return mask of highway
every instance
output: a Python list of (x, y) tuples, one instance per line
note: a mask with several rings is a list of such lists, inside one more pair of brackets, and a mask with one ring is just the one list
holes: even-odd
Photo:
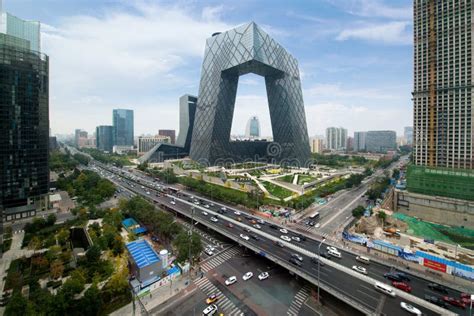
[[(199, 222), (259, 253), (278, 263), (295, 271), (313, 283), (317, 280), (317, 263), (312, 263), (311, 258), (316, 256), (319, 241), (309, 238), (305, 241), (286, 243), (283, 248), (275, 244), (282, 234), (279, 229), (283, 227), (271, 228), (269, 223), (265, 223), (260, 229), (254, 228), (246, 218), (257, 219), (246, 214), (236, 215), (234, 208), (226, 205), (227, 211), (224, 215), (216, 213), (225, 205), (200, 198), (201, 203), (197, 205), (189, 192), (182, 192), (176, 196), (163, 194), (159, 191), (148, 188), (164, 187), (150, 179), (138, 179), (135, 175), (127, 174), (128, 179), (122, 178), (122, 170), (91, 162), (91, 167), (94, 166), (114, 172), (115, 176), (108, 175), (111, 180), (126, 188), (152, 200), (161, 206), (191, 217), (191, 213), (194, 208), (194, 220)], [(417, 299), (398, 290), (396, 299), (389, 297), (375, 290), (373, 286), (374, 280), (385, 282), (383, 274), (390, 271), (391, 267), (373, 262), (367, 266), (369, 279), (350, 270), (353, 265), (362, 265), (355, 260), (355, 255), (339, 249), (342, 254), (342, 258), (329, 260), (321, 258), (326, 264), (320, 268), (321, 288), (336, 291), (341, 294), (338, 297), (357, 308), (366, 313), (373, 314), (398, 315), (401, 311), (400, 301), (415, 300)], [(437, 293), (431, 292), (427, 287), (428, 281), (410, 275), (413, 295), (422, 299), (427, 294), (441, 296)], [(425, 315), (450, 314), (447, 310), (441, 310), (436, 306), (423, 301), (419, 303), (429, 308), (415, 304)], [(291, 266), (289, 260), (291, 254), (297, 252), (304, 258), (301, 267)], [(466, 311), (450, 306), (450, 310), (455, 313), (467, 315)], [(459, 292), (449, 289), (449, 296), (459, 297)], [(215, 223), (210, 221), (212, 213), (217, 215), (219, 220)], [(240, 233), (251, 237), (249, 241), (240, 238)], [(327, 245), (323, 244), (321, 249), (325, 251)], [(251, 235), (256, 235), (258, 240), (253, 239)], [(250, 229), (251, 233), (244, 231), (244, 229)], [(228, 222), (232, 223), (233, 227), (229, 227)], [(290, 236), (297, 234), (290, 231)], [(205, 204), (215, 206), (204, 207)], [(208, 215), (203, 214), (204, 210)]]

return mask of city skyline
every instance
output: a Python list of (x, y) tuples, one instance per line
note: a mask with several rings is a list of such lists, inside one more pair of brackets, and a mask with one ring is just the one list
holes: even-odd
[[(56, 61), (51, 66), (51, 127), (54, 134), (71, 134), (76, 127), (92, 132), (96, 125), (110, 123), (103, 120), (113, 108), (130, 108), (136, 112), (136, 135), (160, 129), (178, 129), (178, 97), (186, 93), (197, 94), (201, 59), (204, 53), (204, 40), (214, 32), (226, 30), (253, 20), (264, 27), (300, 61), (303, 93), (309, 135), (322, 134), (328, 126), (345, 126), (350, 134), (367, 126), (374, 130), (386, 128), (402, 133), (404, 125), (412, 125), (411, 96), (412, 78), (411, 67), (412, 45), (411, 36), (411, 2), (405, 1), (393, 6), (381, 1), (352, 1), (350, 5), (326, 0), (316, 4), (305, 3), (295, 4), (289, 11), (282, 4), (266, 6), (271, 12), (264, 13), (258, 8), (266, 4), (237, 4), (219, 5), (213, 1), (203, 5), (183, 2), (177, 5), (153, 4), (147, 1), (126, 3), (96, 1), (93, 6), (86, 3), (74, 4), (24, 1), (20, 2), (6, 1), (3, 8), (23, 18), (42, 21), (42, 49)], [(272, 135), (263, 79), (251, 74), (241, 78), (231, 134), (243, 134), (249, 111), (260, 117), (262, 135)], [(180, 36), (156, 35), (136, 36), (138, 29), (172, 29)], [(131, 31), (122, 27), (128, 23), (133, 26)], [(282, 19), (272, 19), (275, 14), (281, 15)], [(351, 54), (345, 53), (350, 48)]]

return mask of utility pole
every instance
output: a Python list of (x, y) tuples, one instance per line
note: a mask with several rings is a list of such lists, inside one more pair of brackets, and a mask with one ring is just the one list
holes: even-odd
[(192, 206), (191, 211), (192, 219), (188, 234), (189, 235), (188, 242), (188, 254), (189, 266), (188, 275), (190, 278), (191, 272), (192, 261), (191, 254), (191, 245), (192, 231), (194, 224), (194, 212), (195, 208), (193, 207)]

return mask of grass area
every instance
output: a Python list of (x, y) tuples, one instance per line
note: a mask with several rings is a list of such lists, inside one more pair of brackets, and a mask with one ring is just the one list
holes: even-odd
[(300, 174), (298, 178), (298, 184), (300, 185), (304, 185), (302, 184), (312, 182), (318, 179), (310, 175)]
[(253, 171), (249, 171), (249, 174), (253, 176), (257, 176), (257, 177), (262, 175), (265, 174), (264, 171), (260, 170), (251, 170)]
[(247, 162), (243, 163), (238, 163), (231, 166), (232, 169), (247, 169), (251, 168), (262, 167), (266, 165), (266, 163), (252, 162)]
[(290, 174), (292, 175), (287, 175), (277, 178), (278, 181), (282, 181), (288, 183), (293, 183), (293, 181), (294, 175)]
[(292, 195), (294, 193), (282, 187), (266, 181), (265, 180), (262, 184), (268, 191), (270, 194), (278, 198), (283, 199), (288, 197)]
[(407, 223), (409, 227), (407, 233), (426, 239), (432, 239), (453, 244), (458, 244), (466, 248), (474, 249), (474, 230), (460, 227), (451, 227), (433, 223), (423, 221), (401, 213), (394, 213), (394, 217)]

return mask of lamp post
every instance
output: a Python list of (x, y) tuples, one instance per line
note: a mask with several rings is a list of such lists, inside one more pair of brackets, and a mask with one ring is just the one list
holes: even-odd
[(191, 265), (192, 267), (191, 260), (191, 245), (192, 231), (194, 224), (194, 212), (195, 208), (193, 206), (191, 209), (192, 217), (192, 219), (190, 227), (188, 234), (189, 236), (188, 246), (188, 250), (189, 266), (188, 275), (190, 278), (191, 272)]
[(321, 264), (320, 257), (320, 250), (321, 246), (326, 239), (327, 238), (323, 238), (319, 244), (318, 249), (318, 288), (317, 297), (319, 305), (320, 303), (320, 262)]

